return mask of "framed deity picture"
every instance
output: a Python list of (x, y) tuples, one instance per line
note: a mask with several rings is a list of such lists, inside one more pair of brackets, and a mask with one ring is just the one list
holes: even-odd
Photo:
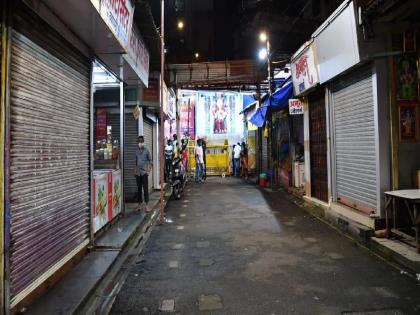
[(395, 68), (396, 78), (396, 90), (397, 94), (396, 97), (397, 101), (418, 102), (419, 90), (418, 85), (419, 81), (418, 77), (417, 54), (405, 54), (395, 58), (395, 62), (396, 70)]
[(418, 109), (417, 105), (413, 104), (403, 104), (398, 106), (399, 116), (399, 134), (400, 142), (413, 142), (418, 140)]
[(415, 52), (416, 50), (416, 32), (412, 30), (409, 30), (404, 32), (404, 53)]

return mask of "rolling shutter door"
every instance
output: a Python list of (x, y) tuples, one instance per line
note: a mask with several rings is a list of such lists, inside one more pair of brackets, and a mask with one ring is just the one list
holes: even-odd
[(128, 201), (137, 201), (137, 187), (136, 180), (134, 175), (135, 165), (135, 158), (136, 150), (138, 146), (137, 140), (138, 136), (138, 122), (131, 113), (126, 113), (125, 119), (125, 123), (124, 164), (124, 189), (125, 199)]
[[(144, 134), (145, 144), (150, 153), (152, 157), (152, 162), (153, 160), (153, 124), (145, 120), (144, 121)], [(151, 173), (149, 177), (149, 190), (150, 194), (152, 192), (153, 184), (153, 172)], [(156, 166), (154, 167), (159, 167), (157, 166)]]
[(377, 207), (377, 197), (376, 146), (372, 75), (370, 67), (366, 67), (337, 81), (333, 87), (333, 112), (335, 139), (337, 200), (345, 204), (365, 212), (375, 211)]
[[(12, 307), (35, 287), (36, 280), (61, 265), (88, 244), (90, 220), (89, 110), (90, 96), (90, 62), (81, 55), (62, 38), (34, 17), (16, 18), (19, 32), (13, 30), (11, 55), (10, 116), (9, 188), (10, 198), (10, 290)], [(24, 30), (25, 36), (20, 33)]]

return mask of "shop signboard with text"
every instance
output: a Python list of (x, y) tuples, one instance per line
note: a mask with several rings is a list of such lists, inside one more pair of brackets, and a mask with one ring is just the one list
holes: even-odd
[(154, 103), (159, 102), (160, 95), (159, 86), (159, 81), (156, 79), (149, 79), (149, 82), (148, 87), (143, 89), (143, 101), (147, 102), (151, 102)]
[(289, 114), (292, 115), (300, 115), (304, 113), (303, 103), (298, 99), (289, 99)]
[(315, 86), (319, 83), (319, 77), (318, 73), (317, 64), (315, 58), (313, 45), (311, 44), (304, 49), (297, 57), (292, 59), (291, 68), (293, 85), (294, 89), (294, 94), (299, 95), (303, 93), (311, 88)]
[(131, 67), (136, 73), (145, 86), (148, 87), (149, 81), (149, 62), (150, 58), (149, 53), (142, 39), (138, 33), (135, 29), (133, 24), (133, 26), (131, 29), (129, 42), (128, 49), (128, 54), (124, 55), (125, 59)]
[(132, 27), (132, 23), (134, 11), (134, 8), (130, 0), (91, 0), (91, 2), (98, 11), (100, 15), (107, 25), (113, 34), (122, 46), (127, 50), (129, 45), (129, 38)]

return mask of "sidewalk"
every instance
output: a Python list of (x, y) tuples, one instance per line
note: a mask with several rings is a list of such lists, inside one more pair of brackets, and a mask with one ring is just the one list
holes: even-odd
[(152, 219), (156, 217), (156, 213), (159, 202), (159, 192), (154, 192), (150, 197), (150, 207), (154, 210), (146, 215), (143, 211), (141, 212), (136, 211), (136, 204), (126, 204), (126, 215), (116, 222), (95, 241), (95, 248), (91, 251), (70, 271), (44, 295), (39, 299), (28, 309), (27, 314), (41, 315), (50, 314), (73, 314), (78, 312), (84, 305), (115, 263), (122, 255), (125, 249), (136, 235), (146, 230), (154, 223)]

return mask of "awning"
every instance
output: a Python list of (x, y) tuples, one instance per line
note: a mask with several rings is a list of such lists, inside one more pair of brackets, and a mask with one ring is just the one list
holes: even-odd
[(268, 106), (264, 106), (264, 105), (258, 109), (254, 115), (254, 116), (251, 117), (250, 122), (258, 127), (263, 127), (265, 122), (268, 109)]
[(244, 110), (256, 101), (254, 95), (252, 94), (244, 94), (242, 95), (243, 99), (243, 108), (242, 106), (243, 110)]
[(270, 103), (270, 107), (273, 111), (277, 111), (285, 109), (288, 107), (288, 100), (293, 97), (293, 87), (292, 80), (288, 79), (284, 84), (282, 87), (272, 94), (270, 98), (271, 102)]
[(241, 115), (249, 111), (255, 106), (258, 104), (258, 101), (253, 100), (255, 101), (251, 103), (245, 107), (244, 108), (239, 114)]
[(266, 116), (269, 109), (273, 111), (277, 111), (282, 110), (288, 107), (288, 100), (293, 97), (293, 86), (290, 77), (281, 88), (276, 91), (268, 98), (264, 102), (262, 106), (258, 109), (254, 115), (250, 120), (253, 124), (259, 127), (263, 127), (266, 120)]

